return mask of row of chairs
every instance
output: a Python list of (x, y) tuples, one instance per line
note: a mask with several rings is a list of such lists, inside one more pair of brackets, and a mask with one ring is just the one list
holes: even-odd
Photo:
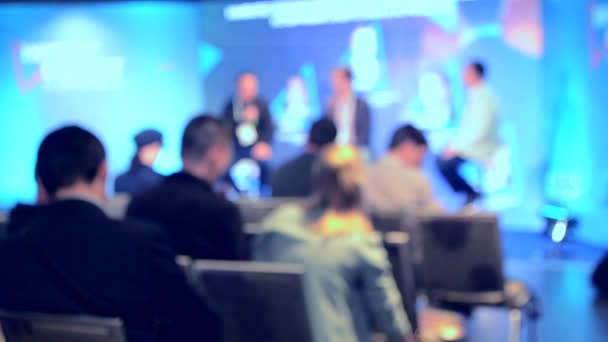
[[(495, 216), (448, 216), (420, 217), (415, 220), (404, 219), (403, 215), (384, 215), (373, 215), (374, 226), (381, 231), (399, 290), (409, 319), (417, 330), (416, 300), (418, 294), (425, 294), (433, 302), (461, 303), (472, 306), (487, 305), (508, 307), (512, 312), (510, 341), (519, 341), (522, 311), (533, 299), (522, 284), (506, 281), (502, 268), (502, 255), (497, 221)], [(180, 263), (191, 281), (218, 309), (224, 319), (226, 341), (254, 340), (277, 341), (313, 341), (306, 312), (302, 283), (303, 270), (299, 266), (248, 262), (193, 261), (180, 257)], [(0, 321), (7, 341), (124, 341), (120, 326), (120, 320), (8, 313), (0, 313)], [(238, 202), (247, 225), (247, 236), (252, 237), (263, 229), (260, 223), (267, 214), (287, 200), (247, 201)], [(60, 339), (51, 339), (54, 334), (63, 334)], [(77, 339), (69, 339), (73, 334), (80, 335)], [(88, 338), (81, 338), (86, 333), (93, 333)], [(258, 315), (262, 308), (265, 315)]]

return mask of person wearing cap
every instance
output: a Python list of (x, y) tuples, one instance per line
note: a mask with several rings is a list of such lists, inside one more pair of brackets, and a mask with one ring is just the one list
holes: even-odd
[(137, 149), (136, 153), (132, 160), (131, 165), (128, 171), (118, 176), (115, 181), (115, 193), (125, 193), (131, 195), (137, 194), (153, 188), (162, 182), (164, 177), (153, 170), (153, 166), (159, 154), (162, 147), (162, 133), (153, 129), (147, 129), (137, 134), (134, 138)]

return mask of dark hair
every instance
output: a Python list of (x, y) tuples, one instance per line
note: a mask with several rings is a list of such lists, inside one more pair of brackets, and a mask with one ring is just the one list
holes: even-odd
[(341, 73), (350, 81), (354, 80), (353, 79), (353, 74), (350, 68), (346, 67), (340, 67), (335, 70), (336, 71)]
[(394, 149), (398, 147), (402, 144), (406, 142), (411, 142), (419, 146), (428, 146), (427, 140), (422, 131), (410, 124), (405, 125), (400, 127), (394, 132), (389, 145), (389, 149)]
[(90, 184), (98, 175), (99, 170), (106, 157), (104, 147), (98, 138), (88, 131), (76, 126), (69, 126), (53, 131), (44, 138), (38, 150), (35, 172), (36, 176), (51, 198), (61, 189), (73, 185), (80, 180)]
[(222, 121), (210, 114), (203, 114), (192, 119), (187, 125), (184, 131), (182, 139), (181, 154), (182, 158), (188, 158), (196, 160), (200, 160), (206, 157), (206, 155), (211, 147), (221, 144), (231, 144), (231, 135), (229, 130)]
[(485, 79), (486, 75), (487, 72), (486, 67), (483, 62), (476, 60), (469, 62), (469, 65), (476, 73), (481, 80)]
[(308, 139), (310, 143), (320, 148), (334, 142), (337, 135), (337, 129), (333, 121), (327, 118), (323, 118), (313, 123), (309, 131), (309, 135)]

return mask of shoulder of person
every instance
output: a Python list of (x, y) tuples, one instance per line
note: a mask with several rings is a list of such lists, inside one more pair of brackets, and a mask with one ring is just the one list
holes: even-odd
[(264, 227), (270, 229), (282, 228), (287, 224), (293, 224), (291, 223), (300, 224), (305, 221), (306, 210), (301, 204), (297, 203), (288, 203), (283, 205), (282, 205), (269, 214), (267, 218), (263, 222)]

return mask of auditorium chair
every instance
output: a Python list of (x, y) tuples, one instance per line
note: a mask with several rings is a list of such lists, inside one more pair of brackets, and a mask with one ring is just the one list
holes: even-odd
[(186, 271), (191, 282), (220, 313), (224, 324), (224, 342), (251, 341), (280, 342), (286, 341), (295, 342), (314, 342), (307, 311), (303, 285), (304, 270), (301, 266), (277, 263), (215, 261), (198, 260), (187, 265), (187, 260), (181, 257), (180, 264)]
[(422, 250), (422, 268), (423, 288), (431, 303), (440, 303), (444, 305), (459, 305), (468, 308), (479, 306), (497, 306), (509, 309), (510, 331), (510, 341), (520, 341), (522, 313), (527, 313), (532, 324), (538, 315), (536, 300), (524, 284), (506, 280), (503, 269), (503, 261), (501, 241), (497, 218), (493, 215), (466, 216), (458, 215), (444, 215), (440, 216), (419, 216)]
[[(78, 316), (35, 313), (28, 313), (0, 311), (0, 323), (5, 342), (127, 342), (123, 329), (123, 324), (121, 320), (117, 318), (102, 318), (87, 316)], [(1, 334), (0, 341), (3, 341)]]

